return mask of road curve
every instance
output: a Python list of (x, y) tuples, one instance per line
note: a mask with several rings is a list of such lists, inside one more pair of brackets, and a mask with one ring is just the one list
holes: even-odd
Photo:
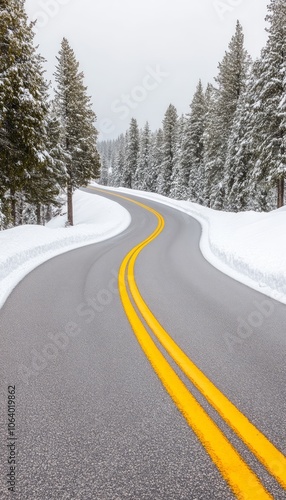
[(153, 499), (201, 499), (268, 498), (285, 499), (285, 457), (286, 447), (285, 414), (285, 327), (286, 307), (261, 295), (222, 274), (206, 262), (199, 250), (200, 226), (194, 219), (175, 210), (157, 203), (125, 195), (121, 199), (105, 192), (101, 194), (117, 201), (130, 211), (133, 222), (124, 233), (108, 241), (69, 252), (47, 262), (28, 275), (13, 292), (0, 313), (1, 351), (1, 455), (0, 498), (8, 498), (6, 477), (8, 468), (7, 423), (7, 386), (15, 386), (16, 475), (17, 479), (15, 499)]

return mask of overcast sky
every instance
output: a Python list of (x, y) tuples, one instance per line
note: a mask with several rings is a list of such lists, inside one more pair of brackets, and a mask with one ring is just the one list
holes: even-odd
[(63, 37), (68, 38), (83, 71), (97, 117), (97, 128), (101, 131), (100, 139), (111, 139), (126, 131), (133, 116), (137, 118), (140, 128), (148, 120), (153, 131), (159, 127), (169, 103), (175, 104), (179, 114), (187, 112), (198, 81), (201, 77), (204, 86), (217, 75), (217, 68), (235, 30), (236, 19), (240, 20), (244, 28), (246, 48), (253, 57), (258, 57), (267, 38), (265, 18), (269, 0), (51, 0), (26, 0), (26, 7), (29, 17), (38, 19), (36, 39), (42, 54), (47, 60), (47, 77), (52, 80), (57, 54)]

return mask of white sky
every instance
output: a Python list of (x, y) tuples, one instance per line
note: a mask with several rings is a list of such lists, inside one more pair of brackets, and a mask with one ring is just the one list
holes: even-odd
[(47, 77), (52, 80), (58, 51), (63, 37), (67, 37), (85, 74), (85, 81), (97, 115), (97, 128), (101, 131), (100, 139), (111, 139), (126, 131), (133, 116), (138, 120), (140, 127), (148, 120), (153, 131), (159, 127), (169, 103), (175, 104), (179, 114), (187, 112), (199, 78), (206, 84), (217, 75), (217, 68), (235, 30), (236, 19), (240, 20), (244, 28), (246, 48), (254, 58), (258, 56), (267, 39), (265, 17), (269, 0), (51, 0), (26, 0), (26, 7), (29, 17), (38, 19), (36, 41), (39, 45), (41, 54), (47, 59)]

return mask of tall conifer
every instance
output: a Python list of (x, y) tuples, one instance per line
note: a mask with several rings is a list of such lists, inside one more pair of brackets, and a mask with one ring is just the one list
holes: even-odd
[(72, 195), (75, 189), (85, 185), (91, 180), (99, 177), (99, 169), (100, 163), (99, 156), (96, 145), (97, 137), (97, 131), (95, 127), (96, 115), (92, 109), (91, 100), (87, 93), (87, 88), (84, 84), (84, 74), (79, 71), (79, 64), (76, 59), (74, 52), (70, 46), (68, 40), (64, 38), (62, 42), (59, 54), (55, 77), (57, 83), (55, 104), (61, 124), (61, 140), (62, 146), (65, 152), (65, 166), (67, 174), (68, 225), (73, 225), (73, 218)]

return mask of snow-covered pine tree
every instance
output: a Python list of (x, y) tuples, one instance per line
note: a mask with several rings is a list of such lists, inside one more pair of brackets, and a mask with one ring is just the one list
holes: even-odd
[(65, 173), (64, 166), (64, 151), (61, 144), (60, 140), (61, 136), (61, 127), (60, 122), (57, 117), (52, 103), (51, 102), (49, 114), (47, 120), (47, 138), (48, 136), (47, 142), (49, 154), (53, 158), (55, 163), (58, 168), (63, 174)]
[(152, 192), (156, 192), (159, 193), (163, 182), (162, 175), (163, 153), (163, 147), (164, 139), (162, 127), (158, 129), (158, 130), (154, 132), (153, 137), (153, 144), (151, 156), (152, 156), (152, 163), (153, 167), (152, 169), (153, 173), (152, 178), (153, 179), (152, 186)]
[[(162, 140), (162, 131), (160, 128), (160, 133), (157, 131), (150, 134), (150, 151), (148, 171), (146, 175), (144, 189), (149, 192), (157, 192), (158, 173), (160, 170), (159, 166), (160, 162), (159, 155), (160, 157), (160, 149), (162, 144), (160, 144), (160, 136)], [(157, 138), (159, 133), (159, 139)]]
[[(41, 168), (34, 167), (31, 171), (30, 178), (25, 181), (23, 187), (23, 200), (25, 200), (25, 209), (26, 213), (35, 214), (35, 221), (39, 224), (44, 223), (46, 214), (55, 206), (56, 210), (59, 206), (59, 195), (61, 191), (65, 186), (67, 177), (65, 168), (64, 153), (60, 141), (60, 123), (57, 117), (53, 102), (49, 103), (49, 87), (43, 78), (41, 89), (42, 100), (48, 110), (44, 123), (43, 132), (43, 137), (46, 141), (42, 144), (47, 148), (41, 156)], [(41, 56), (38, 56), (39, 72), (43, 63)], [(22, 222), (29, 223), (30, 221), (24, 218)]]
[(149, 191), (151, 187), (152, 181), (152, 174), (151, 151), (151, 133), (148, 121), (146, 123), (140, 135), (140, 145), (138, 165), (137, 170), (135, 174), (135, 183), (136, 189), (140, 189), (142, 190)]
[(212, 97), (212, 112), (213, 116), (208, 118), (207, 122), (211, 128), (210, 130), (206, 129), (206, 134), (208, 139), (206, 145), (206, 158), (205, 168), (207, 175), (211, 176), (209, 199), (210, 206), (219, 209), (223, 207), (225, 191), (224, 180), (224, 167), (226, 158), (228, 142), (239, 97), (244, 90), (249, 67), (250, 65), (250, 59), (244, 47), (244, 36), (241, 24), (237, 21), (235, 34), (231, 39), (228, 50), (219, 66), (219, 73), (216, 79), (218, 87)]
[[(188, 197), (188, 179), (186, 179), (186, 174), (189, 175), (185, 168), (187, 163), (184, 160), (184, 153), (183, 148), (185, 143), (186, 137), (186, 125), (187, 119), (185, 115), (183, 115), (178, 119), (177, 128), (177, 139), (173, 170), (171, 180), (171, 184), (170, 197), (181, 200), (186, 200)], [(189, 169), (189, 166), (186, 168)]]
[(186, 131), (186, 137), (183, 149), (183, 162), (185, 158), (189, 163), (189, 170), (186, 171), (186, 183), (188, 180), (189, 192), (189, 200), (202, 204), (204, 200), (204, 141), (203, 139), (204, 135), (207, 109), (206, 108), (206, 99), (201, 80), (200, 79), (191, 105), (191, 110)]
[(256, 136), (254, 128), (253, 119), (256, 115), (257, 109), (257, 84), (261, 70), (261, 64), (258, 59), (253, 65), (246, 86), (245, 91), (241, 93), (238, 103), (229, 140), (225, 165), (225, 188), (226, 192), (224, 208), (231, 211), (241, 211), (250, 209), (257, 209), (260, 202), (265, 206), (266, 200), (262, 203), (262, 198), (264, 198), (265, 188), (262, 183), (254, 179), (254, 167), (259, 158), (259, 144), (260, 138)]
[(87, 93), (87, 88), (84, 84), (84, 74), (79, 71), (79, 64), (72, 49), (69, 44), (68, 40), (64, 38), (61, 44), (55, 76), (57, 87), (55, 90), (55, 103), (61, 124), (61, 138), (62, 146), (65, 151), (65, 165), (67, 176), (68, 225), (73, 225), (73, 215), (72, 196), (75, 189), (88, 184), (91, 179), (95, 179), (99, 177), (100, 160), (96, 145), (97, 137), (97, 131), (95, 127), (96, 116), (92, 108), (91, 100)]
[(44, 214), (44, 220), (50, 220), (53, 216), (58, 215), (60, 207), (64, 204), (65, 200), (64, 191), (66, 186), (67, 176), (65, 168), (65, 152), (61, 143), (61, 125), (56, 113), (54, 102), (52, 101), (49, 108), (49, 112), (47, 120), (47, 148), (49, 155), (48, 171), (51, 171), (51, 177), (53, 180), (53, 188), (55, 189), (56, 195), (54, 200), (47, 200), (43, 208)]
[(122, 176), (122, 186), (128, 188), (134, 188), (135, 173), (138, 167), (140, 143), (139, 132), (138, 124), (136, 119), (132, 118), (129, 129), (126, 144), (126, 159), (124, 168)]
[(184, 122), (179, 126), (178, 131), (178, 141), (179, 143), (177, 149), (175, 170), (173, 172), (171, 195), (174, 198), (182, 200), (187, 200), (189, 197), (189, 183), (191, 167), (191, 160), (190, 153), (191, 143), (190, 139), (191, 129), (190, 115), (188, 113), (184, 118)]
[(103, 185), (107, 186), (109, 181), (109, 169), (112, 162), (112, 152), (114, 147), (116, 146), (112, 143), (116, 141), (113, 141), (106, 140), (99, 143), (98, 143), (97, 147), (100, 157), (101, 168), (100, 171), (100, 178), (98, 182)]
[(170, 104), (165, 114), (163, 122), (163, 141), (162, 156), (161, 175), (159, 180), (158, 191), (161, 195), (170, 196), (172, 174), (175, 162), (175, 156), (177, 141), (177, 132), (178, 116), (176, 108), (171, 104)]
[[(4, 202), (4, 227), (22, 222), (23, 202), (28, 201), (39, 205), (41, 198), (45, 192), (44, 179), (47, 180), (47, 164), (49, 157), (46, 151), (46, 133), (45, 122), (48, 111), (46, 95), (46, 86), (43, 76), (42, 64), (43, 60), (37, 53), (33, 43), (33, 24), (29, 23), (24, 7), (24, 0), (2, 0), (0, 7), (0, 39), (1, 43), (0, 72), (0, 159), (1, 163), (0, 184), (0, 197)], [(17, 221), (17, 202), (21, 212)]]
[(254, 116), (252, 121), (254, 134), (260, 138), (259, 157), (259, 161), (256, 163), (253, 175), (258, 181), (266, 180), (269, 186), (277, 186), (277, 206), (280, 207), (284, 205), (284, 181), (286, 169), (286, 5), (285, 0), (271, 0), (268, 8), (269, 12), (266, 19), (269, 23), (267, 30), (269, 34), (267, 43), (261, 54), (261, 73), (256, 85), (255, 90), (257, 98), (257, 103)]
[(225, 177), (224, 181), (225, 187), (225, 194), (224, 209), (234, 212), (241, 211), (248, 209), (249, 191), (249, 182), (250, 170), (253, 165), (252, 159), (254, 155), (249, 140), (250, 107), (249, 103), (252, 96), (249, 92), (251, 88), (251, 84), (246, 86), (246, 91), (240, 97), (235, 115), (233, 124), (229, 140), (225, 165)]
[(101, 160), (101, 173), (99, 182), (104, 186), (106, 186), (108, 185), (109, 177), (109, 166), (107, 158), (104, 156)]
[(103, 185), (107, 185), (109, 180), (109, 172), (112, 161), (112, 156), (113, 150), (115, 150), (116, 149), (115, 140), (105, 140), (103, 141), (102, 141), (97, 144), (97, 148), (100, 156), (100, 165), (101, 163), (100, 176), (98, 182)]
[(101, 175), (99, 181), (100, 184), (105, 185), (109, 185), (114, 186), (113, 181), (113, 175), (115, 171), (116, 167), (116, 158), (118, 153), (120, 138), (113, 140), (106, 140), (98, 143), (98, 150), (100, 155), (101, 161)]
[(221, 145), (220, 137), (217, 133), (217, 109), (218, 91), (212, 84), (208, 84), (205, 94), (205, 100), (207, 112), (205, 118), (205, 130), (203, 136), (204, 151), (203, 156), (204, 182), (203, 193), (203, 204), (209, 208), (211, 205), (213, 192), (216, 181), (216, 170), (215, 165), (216, 159), (216, 155)]
[(116, 147), (114, 162), (113, 166), (111, 180), (112, 178), (111, 184), (115, 187), (120, 187), (122, 184), (122, 177), (125, 166), (126, 158), (126, 137), (122, 134), (121, 134), (118, 139), (117, 149)]
[(66, 185), (67, 173), (65, 167), (65, 158), (66, 152), (61, 141), (61, 123), (57, 113), (56, 106), (53, 100), (50, 104), (48, 117), (47, 120), (47, 134), (48, 138), (47, 143), (48, 147), (48, 151), (51, 158), (51, 162), (55, 176), (55, 179), (59, 186), (59, 189), (64, 189)]

